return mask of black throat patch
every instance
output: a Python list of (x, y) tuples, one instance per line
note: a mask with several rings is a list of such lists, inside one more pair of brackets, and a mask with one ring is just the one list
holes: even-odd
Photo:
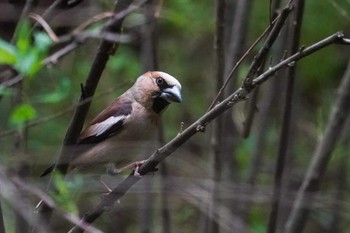
[(160, 97), (156, 97), (154, 100), (153, 105), (152, 107), (154, 111), (158, 114), (162, 112), (162, 111), (166, 109), (166, 108), (170, 103), (164, 99)]

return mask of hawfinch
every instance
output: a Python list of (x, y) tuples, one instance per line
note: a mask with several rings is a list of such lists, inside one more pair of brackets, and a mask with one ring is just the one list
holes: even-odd
[[(143, 157), (147, 155), (147, 151), (154, 148), (157, 128), (161, 114), (171, 102), (182, 102), (181, 85), (177, 79), (166, 73), (158, 71), (153, 71), (144, 74), (138, 78), (132, 87), (119, 97), (88, 124), (88, 125), (81, 133), (74, 151), (74, 156), (68, 167), (68, 172), (74, 169), (80, 169), (100, 164), (100, 165), (113, 164), (117, 167), (123, 167), (127, 164)], [(42, 176), (44, 176), (52, 171), (54, 166), (51, 166), (43, 172)], [(136, 166), (140, 166), (140, 163), (136, 163)]]

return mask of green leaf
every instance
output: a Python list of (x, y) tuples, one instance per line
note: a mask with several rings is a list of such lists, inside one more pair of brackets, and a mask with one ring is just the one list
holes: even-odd
[(31, 30), (29, 22), (26, 20), (25, 20), (21, 22), (20, 23), (17, 30), (16, 41), (16, 47), (18, 48), (19, 52), (19, 53), (23, 53), (27, 52), (30, 47), (31, 43), (31, 39), (30, 34)]
[(37, 116), (36, 111), (31, 105), (27, 104), (21, 104), (15, 108), (10, 117), (10, 122), (14, 124), (15, 125), (21, 125), (30, 120), (31, 120)]
[(14, 94), (14, 93), (13, 89), (7, 88), (3, 86), (0, 86), (0, 96), (13, 96)]
[(46, 55), (49, 49), (53, 42), (46, 33), (42, 32), (38, 32), (34, 34), (34, 41), (32, 44), (31, 35), (31, 30), (30, 25), (28, 21), (24, 21), (20, 23), (17, 32), (16, 41), (17, 51), (18, 51), (17, 55), (17, 59), (11, 64), (15, 63), (15, 67), (23, 76), (27, 76), (31, 77), (37, 73), (42, 67), (42, 60)]
[(70, 78), (64, 77), (60, 80), (58, 90), (45, 94), (34, 97), (36, 102), (45, 103), (56, 103), (60, 101), (66, 97), (69, 93), (71, 86)]
[(39, 49), (39, 51), (43, 52), (43, 54), (47, 54), (46, 53), (51, 45), (53, 44), (53, 42), (47, 34), (43, 32), (39, 32), (34, 34), (34, 39), (35, 47)]
[(32, 76), (39, 71), (42, 67), (41, 59), (40, 58), (40, 52), (38, 49), (34, 48), (31, 49), (31, 50), (26, 53), (20, 55), (15, 66), (16, 69), (24, 76)]
[(15, 64), (16, 62), (17, 57), (17, 53), (16, 48), (9, 43), (5, 41), (0, 39), (0, 63), (7, 64)]
[(81, 189), (83, 181), (81, 177), (79, 176), (73, 177), (75, 178), (69, 181), (66, 181), (61, 173), (57, 172), (56, 171), (53, 175), (53, 180), (55, 185), (56, 191), (52, 196), (52, 197), (58, 205), (67, 211), (76, 214), (78, 214), (78, 209), (74, 200), (77, 195), (77, 191)]

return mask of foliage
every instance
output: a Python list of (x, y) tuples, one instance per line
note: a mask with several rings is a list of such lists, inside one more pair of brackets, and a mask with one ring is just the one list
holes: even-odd
[(23, 124), (35, 118), (36, 116), (36, 111), (31, 105), (27, 104), (22, 104), (18, 106), (17, 106), (13, 112), (10, 118), (11, 121), (14, 125), (19, 126), (23, 126)]
[(53, 193), (52, 197), (57, 204), (59, 206), (65, 210), (76, 215), (78, 215), (78, 209), (76, 203), (76, 199), (80, 189), (81, 189), (83, 185), (83, 181), (81, 176), (76, 176), (67, 182), (64, 177), (58, 172), (53, 174), (53, 180), (55, 188), (57, 192)]
[[(22, 77), (22, 91), (13, 87), (0, 87), (0, 130), (4, 131), (24, 126), (29, 123), (44, 119), (62, 111), (67, 111), (67, 114), (39, 124), (28, 129), (27, 152), (28, 156), (25, 160), (30, 166), (35, 177), (40, 173), (42, 168), (55, 159), (80, 94), (80, 84), (84, 82), (92, 63), (92, 59), (98, 48), (99, 40), (89, 40), (54, 64), (43, 66), (42, 60), (57, 49), (54, 44), (45, 32), (31, 31), (31, 25), (27, 20), (18, 24), (13, 44), (0, 38), (0, 63), (13, 67)], [(182, 0), (180, 1), (156, 1), (159, 15), (157, 19), (157, 41), (159, 69), (174, 74), (182, 83), (185, 103), (175, 106), (170, 106), (164, 117), (164, 134), (167, 142), (178, 133), (182, 121), (185, 128), (206, 111), (215, 94), (215, 72), (213, 44), (215, 29), (215, 1)], [(260, 90), (257, 114), (250, 137), (246, 139), (241, 138), (239, 132), (231, 143), (237, 144), (237, 148), (225, 160), (225, 175), (220, 183), (225, 191), (221, 200), (230, 209), (233, 201), (236, 205), (232, 217), (239, 215), (239, 207), (246, 200), (250, 201), (251, 208), (247, 216), (243, 216), (250, 232), (265, 232), (270, 201), (268, 197), (273, 184), (274, 168), (280, 129), (282, 102), (284, 95), (284, 73), (280, 72), (275, 79), (270, 81)], [(295, 194), (300, 184), (316, 144), (323, 134), (329, 112), (334, 104), (336, 90), (349, 57), (349, 48), (332, 46), (298, 63), (295, 91), (293, 134), (289, 156), (290, 171), (288, 184)], [(200, 205), (207, 200), (203, 198), (196, 204), (187, 201), (185, 195), (191, 195), (182, 191), (183, 186), (196, 193), (203, 191), (201, 198), (205, 196), (204, 188), (210, 187), (213, 162), (210, 135), (213, 127), (209, 126), (204, 134), (193, 138), (178, 152), (168, 159), (170, 189), (165, 191), (169, 199), (174, 232), (196, 231), (202, 223), (203, 211)], [(140, 54), (140, 18), (130, 17), (128, 26), (123, 33), (135, 33), (137, 39), (131, 43), (120, 45), (115, 55), (111, 57), (104, 72), (93, 100), (88, 120), (101, 110), (132, 83), (135, 78), (142, 72)], [(349, 26), (350, 4), (346, 1), (328, 1), (310, 0), (306, 2), (301, 41), (301, 45), (308, 45), (336, 31), (343, 30), (348, 36)], [(142, 208), (137, 200), (146, 193), (154, 194), (155, 202), (160, 204), (158, 179), (163, 170), (160, 166), (160, 171), (151, 176), (155, 183), (154, 190), (142, 190), (139, 186), (132, 191), (130, 200), (121, 202), (117, 205), (118, 213), (112, 211), (97, 224), (103, 228), (115, 224), (117, 219), (130, 229), (130, 225), (137, 231), (140, 218), (136, 212)], [(253, 193), (246, 192), (246, 181), (250, 171), (252, 160), (252, 152), (257, 144), (257, 127), (260, 123), (265, 97), (271, 90), (269, 85), (275, 80), (279, 81), (276, 97), (273, 102), (264, 133), (264, 146), (260, 153), (262, 158), (256, 180), (256, 188)], [(54, 182), (58, 192), (52, 196), (59, 206), (72, 213), (78, 213), (77, 192), (84, 186), (81, 176), (68, 181), (59, 174), (54, 174)], [(102, 10), (111, 11), (113, 0), (88, 1), (89, 12), (84, 8), (78, 8), (79, 15), (71, 15), (69, 25), (65, 16), (59, 15), (50, 24), (57, 33), (65, 33)], [(269, 19), (269, 1), (254, 0), (244, 50), (251, 45), (268, 25)], [(324, 187), (332, 192), (326, 193), (330, 199), (335, 199), (335, 193), (339, 179), (335, 175), (338, 171), (338, 157), (335, 157)], [(13, 153), (12, 145), (16, 145), (12, 136), (0, 139), (1, 154), (10, 157)], [(251, 54), (240, 67), (237, 79), (239, 83), (246, 72), (255, 54)], [(330, 223), (326, 222), (316, 218), (313, 222), (315, 229), (304, 232), (323, 232)], [(153, 225), (160, 226), (162, 214), (157, 205), (149, 216), (155, 216)], [(344, 229), (348, 228), (348, 207), (344, 206), (340, 213)], [(245, 115), (244, 109), (240, 107), (235, 109), (231, 118), (235, 119)], [(275, 53), (279, 45), (272, 49), (271, 58), (267, 63), (280, 59)], [(232, 131), (242, 128), (243, 119), (238, 119), (233, 127)], [(98, 198), (86, 200), (85, 207), (95, 206)], [(14, 97), (19, 95), (23, 96), (22, 103), (14, 103)], [(285, 202), (288, 206), (292, 205), (291, 197), (287, 196)], [(113, 177), (113, 185), (116, 185), (120, 177)], [(342, 191), (347, 192), (348, 179)], [(227, 176), (232, 171), (236, 172), (237, 176)], [(1, 38), (10, 37), (2, 31)], [(333, 217), (334, 212), (327, 210), (329, 215)], [(142, 11), (138, 9), (137, 14), (141, 15)], [(342, 149), (339, 153), (346, 154)], [(100, 29), (102, 23), (97, 25)]]
[(46, 33), (38, 32), (34, 34), (34, 40), (32, 43), (31, 34), (31, 27), (28, 21), (24, 21), (19, 23), (17, 35), (16, 40), (16, 47), (5, 41), (0, 39), (0, 63), (8, 64), (13, 65), (16, 70), (23, 76), (27, 77), (31, 77), (37, 73), (42, 67), (42, 61), (46, 56), (48, 50), (52, 44), (52, 40), (48, 36)]

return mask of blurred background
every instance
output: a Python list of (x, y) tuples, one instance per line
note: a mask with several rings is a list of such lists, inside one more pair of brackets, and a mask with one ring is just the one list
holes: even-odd
[[(93, 225), (106, 232), (266, 232), (271, 206), (271, 202), (286, 90), (286, 72), (282, 70), (261, 86), (248, 101), (241, 102), (226, 114), (208, 126), (205, 132), (196, 135), (163, 162), (159, 167), (159, 171), (144, 177), (109, 211), (100, 218)], [(181, 82), (183, 89), (183, 103), (171, 105), (164, 114), (160, 145), (172, 139), (181, 131), (181, 127), (186, 128), (207, 111), (218, 91), (217, 86), (225, 80), (233, 66), (269, 25), (271, 16), (279, 13), (286, 3), (282, 1), (230, 0), (225, 1), (223, 30), (224, 58), (221, 80), (217, 77), (215, 42), (217, 16), (216, 1), (185, 0), (167, 1), (158, 0), (147, 2), (127, 16), (123, 23), (122, 40), (115, 54), (110, 57), (97, 88), (86, 121), (90, 120), (130, 86), (139, 75), (149, 70), (160, 70), (170, 73)], [(0, 56), (17, 56), (17, 61), (1, 58), (0, 73), (0, 163), (17, 172), (34, 187), (45, 190), (48, 178), (39, 178), (40, 173), (57, 158), (65, 135), (81, 93), (80, 84), (85, 82), (100, 43), (96, 35), (80, 41), (70, 40), (56, 44), (48, 39), (46, 31), (39, 27), (33, 33), (30, 28), (37, 22), (31, 18), (25, 23), (18, 23), (26, 3), (20, 0), (0, 0), (0, 47), (3, 51)], [(324, 132), (330, 112), (336, 100), (337, 90), (348, 63), (350, 47), (342, 45), (331, 45), (297, 63), (287, 153), (277, 225), (277, 232), (282, 232), (299, 188), (317, 145)], [(349, 129), (347, 125), (333, 153), (321, 186), (313, 204), (303, 232), (349, 232), (350, 209), (348, 169), (349, 163)], [(342, 31), (348, 37), (350, 33), (350, 0), (311, 0), (305, 1), (299, 46), (310, 45), (338, 31)], [(69, 35), (75, 29), (96, 15), (106, 15), (113, 10), (114, 0), (85, 0), (74, 6), (57, 6), (46, 22), (58, 37)], [(64, 208), (82, 215), (97, 204), (103, 189), (96, 179), (78, 174), (65, 180), (59, 176), (54, 179), (66, 193), (53, 198)], [(293, 12), (286, 23), (265, 62), (265, 69), (279, 62), (290, 44)], [(0, 198), (6, 232), (27, 232), (30, 227), (20, 224), (14, 207), (6, 200)], [(263, 42), (259, 42), (237, 69), (224, 94), (233, 93), (240, 85)], [(29, 11), (42, 16), (55, 1), (34, 1)], [(54, 54), (73, 42), (76, 48), (58, 59), (41, 64), (42, 60)], [(51, 224), (55, 232), (66, 232), (71, 226), (58, 215)], [(103, 178), (112, 188), (122, 181), (124, 176), (110, 177), (103, 174)], [(85, 30), (91, 32), (98, 31), (105, 24), (106, 18), (90, 24)], [(255, 114), (250, 124), (247, 119), (252, 109)], [(29, 196), (33, 206), (38, 201), (38, 197)], [(221, 138), (215, 136), (221, 126)]]

